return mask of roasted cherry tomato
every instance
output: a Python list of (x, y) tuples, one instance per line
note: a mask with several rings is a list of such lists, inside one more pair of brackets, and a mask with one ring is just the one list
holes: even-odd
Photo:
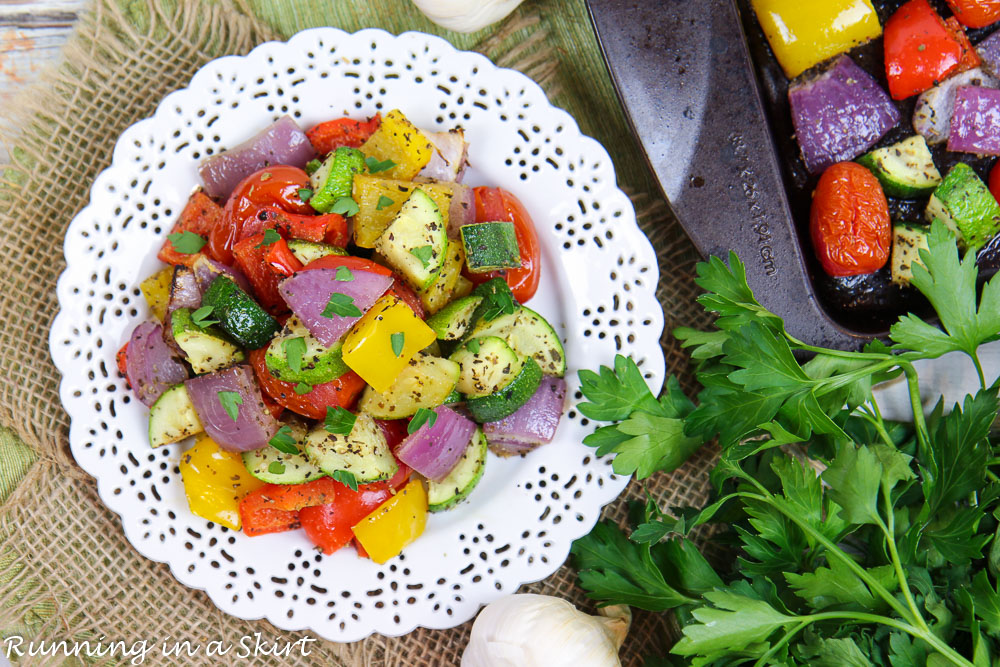
[(534, 225), (529, 214), (519, 200), (512, 194), (500, 188), (474, 187), (476, 207), (476, 222), (507, 221), (514, 223), (522, 264), (521, 268), (481, 273), (471, 273), (466, 271), (462, 274), (476, 285), (498, 276), (503, 277), (510, 287), (516, 299), (522, 303), (532, 298), (537, 290), (541, 272), (540, 247)]
[(889, 88), (892, 98), (899, 100), (921, 93), (937, 84), (959, 68), (963, 57), (963, 47), (949, 30), (942, 19), (927, 0), (910, 0), (896, 11), (886, 24), (884, 31), (884, 53)]
[(887, 201), (878, 179), (866, 168), (854, 162), (841, 162), (831, 166), (822, 174), (813, 198), (810, 220), (810, 229), (815, 251), (825, 271), (832, 276), (847, 276), (871, 273), (883, 267), (888, 260), (891, 248), (892, 230)]
[(315, 126), (306, 132), (307, 136), (317, 154), (323, 156), (342, 146), (357, 148), (361, 146), (378, 128), (381, 122), (381, 115), (377, 114), (367, 121), (359, 121), (348, 118), (344, 118), (328, 121)]
[(1000, 0), (946, 0), (958, 21), (969, 28), (980, 28), (988, 26), (1000, 20)]
[(299, 196), (299, 190), (310, 188), (309, 176), (302, 170), (291, 166), (276, 165), (263, 169), (248, 176), (235, 188), (226, 204), (222, 220), (213, 229), (209, 237), (208, 247), (213, 257), (227, 264), (232, 264), (232, 248), (241, 237), (241, 231), (248, 218), (257, 215), (261, 207), (272, 206), (291, 214), (311, 214), (314, 210)]
[(273, 376), (267, 368), (265, 360), (266, 348), (249, 351), (249, 358), (262, 391), (284, 407), (296, 413), (312, 419), (325, 419), (327, 407), (338, 407), (351, 408), (367, 384), (354, 372), (350, 371), (331, 382), (315, 385), (309, 393), (297, 394), (295, 390), (296, 384), (281, 381)]
[(995, 199), (996, 197), (1000, 202), (1000, 161), (994, 164), (994, 165), (989, 174), (988, 181), (988, 186)]
[[(218, 226), (223, 217), (223, 209), (203, 192), (199, 190), (192, 195), (170, 233), (179, 233), (187, 231), (206, 237)], [(187, 254), (176, 251), (168, 237), (164, 242), (162, 247), (157, 256), (160, 260), (169, 265), (183, 265), (192, 266), (199, 254)], [(202, 252), (208, 251), (207, 246)]]
[(962, 54), (959, 66), (953, 74), (967, 71), (978, 67), (983, 63), (979, 55), (961, 24), (953, 17), (949, 17), (945, 22), (946, 27), (962, 48)]
[[(127, 351), (129, 343), (127, 340), (124, 345), (119, 350), (116, 355), (116, 362), (117, 368), (121, 376), (124, 378), (129, 389), (131, 389), (131, 384), (127, 376)], [(992, 176), (991, 178), (991, 188), (992, 186)]]

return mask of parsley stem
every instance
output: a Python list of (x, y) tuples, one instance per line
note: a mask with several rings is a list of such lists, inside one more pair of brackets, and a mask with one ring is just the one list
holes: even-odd
[(880, 524), (885, 535), (892, 563), (900, 584), (900, 588), (909, 606), (920, 629), (926, 632), (930, 631), (916, 604), (909, 586), (906, 574), (902, 566), (895, 541), (895, 522), (890, 490), (883, 483), (882, 492), (887, 518), (887, 525)]
[(856, 360), (866, 359), (874, 361), (890, 359), (894, 356), (887, 353), (865, 352), (857, 352), (829, 349), (806, 344), (790, 335), (786, 331), (785, 336), (796, 348), (804, 351), (808, 351), (832, 357), (842, 358)]
[(969, 356), (971, 357), (976, 369), (982, 389), (986, 391), (987, 386), (983, 369), (977, 350), (973, 350)]
[(986, 475), (992, 482), (996, 482), (1000, 481), (1000, 477), (988, 470), (986, 470)]
[(813, 622), (807, 618), (787, 632), (765, 653), (755, 662), (754, 667), (761, 667), (769, 663), (766, 662), (798, 633)]
[(930, 446), (928, 429), (920, 396), (919, 383), (916, 370), (911, 362), (904, 360), (899, 360), (899, 365), (903, 370), (906, 377), (911, 404), (913, 411), (917, 438), (920, 448), (920, 457), (925, 459), (929, 454)]

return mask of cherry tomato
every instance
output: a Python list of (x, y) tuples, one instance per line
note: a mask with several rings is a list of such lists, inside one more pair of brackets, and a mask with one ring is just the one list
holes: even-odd
[(1000, 202), (1000, 161), (994, 164), (994, 165), (989, 174), (988, 181), (988, 186), (995, 199), (996, 197)]
[(822, 174), (813, 198), (810, 220), (810, 229), (815, 251), (825, 271), (832, 276), (849, 276), (876, 272), (888, 261), (892, 239), (891, 222), (886, 198), (876, 177), (865, 167), (853, 162), (841, 162), (831, 166)]
[(959, 68), (963, 55), (962, 46), (950, 32), (942, 19), (927, 0), (910, 0), (896, 11), (884, 26), (884, 55), (889, 88), (892, 98), (899, 100), (921, 93), (937, 84)]
[(959, 66), (953, 73), (954, 74), (967, 71), (978, 67), (983, 63), (979, 55), (961, 24), (954, 17), (950, 17), (945, 22), (946, 27), (955, 39), (961, 46), (962, 50), (962, 54)]
[[(199, 190), (191, 196), (177, 221), (170, 232), (175, 233), (189, 231), (202, 236), (207, 236), (218, 226), (223, 217), (223, 209), (203, 192)], [(181, 265), (192, 266), (199, 254), (185, 254), (176, 251), (168, 237), (164, 242), (162, 247), (157, 256), (163, 262), (170, 265)]]
[(306, 132), (307, 136), (315, 151), (320, 155), (325, 155), (342, 146), (346, 146), (356, 148), (361, 146), (375, 131), (380, 126), (381, 116), (377, 114), (367, 121), (359, 121), (348, 118), (337, 119), (318, 124)]
[(946, 0), (958, 21), (971, 28), (983, 28), (1000, 20), (1000, 0)]
[(129, 389), (131, 389), (132, 385), (127, 376), (127, 350), (129, 343), (127, 340), (124, 345), (119, 350), (116, 355), (116, 362), (117, 368), (121, 376), (124, 378)]
[(476, 222), (501, 221), (514, 222), (516, 238), (519, 246), (522, 265), (520, 269), (512, 269), (482, 273), (471, 273), (465, 270), (464, 275), (476, 285), (498, 276), (503, 277), (510, 287), (516, 299), (522, 303), (531, 299), (537, 290), (541, 273), (540, 247), (534, 225), (529, 214), (519, 200), (512, 194), (500, 188), (476, 187), (474, 191), (476, 204)]
[(263, 392), (285, 408), (311, 419), (325, 419), (327, 407), (338, 407), (351, 408), (367, 384), (354, 372), (350, 371), (330, 382), (312, 386), (312, 391), (300, 395), (295, 392), (296, 384), (282, 381), (274, 377), (267, 368), (265, 360), (266, 348), (249, 351), (249, 359), (261, 388)]
[(212, 256), (227, 264), (232, 264), (232, 248), (241, 237), (241, 231), (248, 218), (256, 216), (262, 206), (273, 206), (288, 213), (304, 215), (313, 213), (312, 208), (299, 196), (299, 190), (310, 188), (309, 177), (302, 169), (284, 165), (275, 165), (263, 169), (248, 176), (235, 188), (226, 204), (222, 220), (213, 228), (209, 238), (208, 247)]

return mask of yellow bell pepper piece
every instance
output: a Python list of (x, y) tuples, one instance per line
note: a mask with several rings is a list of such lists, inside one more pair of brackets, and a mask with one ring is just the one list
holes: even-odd
[(433, 314), (438, 312), (450, 301), (461, 274), (462, 269), (465, 263), (465, 255), (463, 243), (457, 242), (449, 242), (445, 262), (438, 276), (430, 286), (419, 292), (422, 303), (428, 313)]
[(882, 27), (870, 0), (752, 0), (752, 5), (774, 54), (788, 77), (792, 78), (823, 61), (874, 39), (882, 34)]
[(154, 317), (160, 321), (164, 320), (169, 299), (169, 292), (174, 271), (174, 267), (166, 267), (149, 277), (140, 284), (140, 289), (144, 296), (150, 310)]
[(360, 211), (353, 217), (354, 231), (354, 241), (359, 247), (374, 248), (377, 239), (393, 221), (412, 192), (418, 187), (428, 194), (437, 206), (442, 215), (444, 225), (448, 227), (451, 202), (458, 189), (468, 187), (459, 184), (443, 183), (419, 183), (364, 174), (356, 174), (353, 181), (352, 196), (358, 205)]
[(378, 128), (360, 148), (361, 152), (380, 161), (390, 160), (395, 164), (382, 174), (387, 177), (409, 180), (416, 176), (430, 160), (434, 150), (429, 139), (398, 110), (392, 110), (384, 115)]
[(380, 506), (373, 512), (352, 528), (355, 536), (374, 563), (382, 564), (401, 553), (402, 549), (419, 537), (425, 529), (428, 504), (426, 492), (422, 483), (418, 480), (412, 480), (399, 492)]
[[(436, 340), (436, 334), (407, 305), (394, 295), (384, 295), (377, 300), (370, 310), (363, 315), (344, 338), (342, 349), (342, 360), (377, 392), (382, 393), (388, 390), (413, 356)], [(398, 356), (393, 350), (392, 338), (393, 334), (403, 334), (402, 347)]]
[(180, 469), (190, 509), (194, 514), (235, 530), (241, 530), (241, 519), (238, 509), (240, 500), (249, 493), (265, 485), (248, 472), (239, 454), (223, 450), (207, 435), (198, 438), (194, 446), (182, 455)]

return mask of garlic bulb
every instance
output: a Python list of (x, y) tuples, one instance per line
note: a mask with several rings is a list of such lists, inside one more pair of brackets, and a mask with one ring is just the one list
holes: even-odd
[(524, 0), (413, 0), (415, 5), (432, 21), (438, 25), (461, 33), (471, 33), (498, 21), (510, 14)]
[(591, 616), (576, 609), (574, 605), (560, 598), (531, 594), (515, 594), (493, 602), (481, 611), (473, 626), (470, 639), (462, 658), (461, 667), (555, 667), (563, 664), (578, 667), (619, 667), (618, 651), (628, 632), (632, 617), (629, 608), (623, 605), (608, 607), (599, 610), (603, 617)]

